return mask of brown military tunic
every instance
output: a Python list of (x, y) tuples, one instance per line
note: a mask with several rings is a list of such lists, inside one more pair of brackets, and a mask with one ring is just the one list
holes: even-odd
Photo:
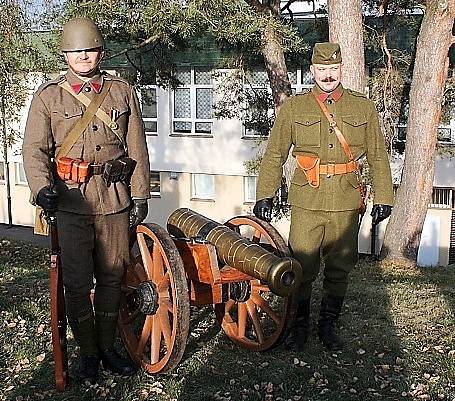
[[(30, 109), (26, 127), (22, 152), (27, 179), (32, 192), (35, 196), (42, 187), (50, 185), (51, 181), (49, 163), (49, 156), (57, 154), (64, 140), (85, 110), (85, 106), (65, 90), (57, 84), (63, 80), (67, 80), (76, 94), (82, 90), (90, 99), (97, 92), (101, 91), (103, 83), (107, 80), (113, 81), (111, 88), (100, 107), (109, 115), (115, 114), (115, 121), (126, 137), (121, 139), (126, 144), (128, 156), (134, 159), (137, 163), (131, 182), (131, 192), (125, 183), (119, 182), (106, 186), (100, 175), (95, 175), (86, 184), (68, 184), (59, 180), (55, 182), (59, 196), (59, 210), (81, 214), (111, 214), (123, 210), (129, 206), (132, 198), (149, 198), (150, 173), (148, 154), (140, 108), (134, 88), (123, 79), (104, 73), (95, 77), (88, 83), (83, 82), (69, 70), (65, 75), (41, 85), (34, 95)], [(126, 155), (126, 150), (114, 132), (96, 116), (69, 152), (68, 157), (79, 158), (91, 163), (101, 164)]]
[[(41, 85), (33, 97), (26, 126), (22, 151), (27, 179), (32, 192), (35, 197), (42, 187), (54, 185), (58, 193), (58, 221), (68, 318), (72, 322), (87, 319), (93, 312), (89, 296), (93, 285), (93, 278), (96, 278), (95, 313), (115, 320), (120, 298), (120, 284), (128, 254), (128, 211), (132, 198), (145, 199), (150, 198), (150, 171), (147, 147), (138, 99), (133, 87), (124, 79), (104, 73), (97, 74), (86, 83), (69, 70), (65, 75)], [(112, 81), (111, 87), (100, 107), (106, 113), (112, 117), (122, 134), (121, 138), (96, 116), (92, 120), (66, 156), (97, 164), (103, 164), (110, 160), (128, 156), (135, 160), (137, 164), (129, 185), (124, 182), (117, 182), (107, 186), (100, 175), (93, 175), (88, 182), (81, 184), (64, 182), (54, 173), (55, 167), (51, 160), (58, 152), (68, 134), (81, 118), (86, 107), (58, 84), (66, 80), (74, 93), (83, 92), (89, 99), (101, 91), (105, 82)], [(91, 345), (80, 352), (94, 352)]]
[[(318, 96), (325, 104), (340, 128), (350, 147), (356, 161), (365, 155), (369, 164), (375, 204), (393, 205), (393, 194), (390, 167), (383, 137), (379, 127), (378, 116), (373, 103), (362, 94), (351, 90), (345, 89), (340, 84), (330, 96), (315, 85), (313, 88), (290, 98), (283, 104), (276, 118), (261, 165), (257, 189), (257, 199), (273, 197), (281, 181), (282, 169), (291, 148), (293, 156), (300, 154), (318, 156), (321, 160), (321, 164), (338, 163), (347, 163), (348, 159), (332, 128), (320, 108), (314, 96)], [(357, 261), (358, 210), (360, 203), (357, 178), (354, 172), (340, 175), (320, 175), (320, 184), (318, 188), (311, 187), (303, 171), (296, 166), (289, 190), (289, 201), (292, 207), (289, 243), (294, 253), (303, 266), (305, 281), (301, 296), (309, 298), (312, 284), (319, 271), (320, 253), (325, 259), (325, 272), (324, 287), (330, 295), (343, 296), (347, 287), (347, 275)]]

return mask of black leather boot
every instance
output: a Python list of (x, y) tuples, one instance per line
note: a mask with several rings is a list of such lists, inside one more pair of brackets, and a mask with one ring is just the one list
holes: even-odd
[(136, 367), (129, 359), (125, 358), (118, 353), (115, 349), (111, 348), (112, 349), (100, 350), (100, 357), (104, 368), (109, 370), (114, 373), (124, 376), (132, 376), (136, 371)]
[(288, 337), (286, 338), (285, 343), (286, 348), (294, 352), (302, 352), (309, 336), (309, 332), (310, 306), (311, 301), (309, 297), (308, 299), (299, 300), (297, 308), (296, 319), (293, 327)]
[(322, 343), (331, 351), (340, 351), (343, 347), (343, 343), (339, 336), (335, 333), (335, 324), (341, 312), (344, 298), (342, 297), (328, 296), (324, 296), (322, 300), (318, 324), (318, 335)]
[(82, 383), (86, 381), (90, 381), (90, 384), (95, 384), (98, 378), (99, 362), (99, 357), (96, 355), (80, 355), (79, 369), (77, 373), (77, 380)]

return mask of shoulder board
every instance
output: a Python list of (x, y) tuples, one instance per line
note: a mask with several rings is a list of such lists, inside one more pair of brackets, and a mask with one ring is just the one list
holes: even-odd
[(53, 85), (57, 85), (64, 80), (65, 80), (65, 75), (61, 75), (51, 80), (47, 81), (40, 85), (36, 92), (38, 93), (42, 91), (48, 87)]
[(349, 89), (347, 89), (348, 93), (349, 93), (354, 96), (359, 97), (367, 98), (366, 94), (359, 92)]
[(103, 72), (104, 79), (109, 80), (121, 82), (130, 86), (131, 84), (125, 79), (121, 77), (110, 74), (106, 72)]
[(298, 95), (304, 95), (310, 93), (311, 89), (309, 88), (303, 88), (300, 92), (296, 93), (296, 97)]

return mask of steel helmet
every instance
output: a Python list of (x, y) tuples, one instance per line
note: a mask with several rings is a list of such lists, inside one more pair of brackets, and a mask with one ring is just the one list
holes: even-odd
[(78, 17), (72, 19), (65, 24), (63, 30), (60, 48), (62, 52), (75, 51), (91, 49), (100, 47), (104, 48), (105, 44), (104, 40), (99, 29), (91, 19), (86, 17)]

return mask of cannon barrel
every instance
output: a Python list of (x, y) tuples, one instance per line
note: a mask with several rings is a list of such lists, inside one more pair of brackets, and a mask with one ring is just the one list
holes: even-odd
[(302, 279), (302, 268), (298, 261), (289, 257), (279, 257), (247, 239), (228, 227), (187, 208), (181, 208), (174, 211), (169, 217), (167, 223), (168, 232), (175, 237), (197, 238), (208, 241), (215, 247), (219, 259), (224, 263), (238, 270), (266, 283), (271, 291), (280, 296), (286, 296), (298, 289)]

